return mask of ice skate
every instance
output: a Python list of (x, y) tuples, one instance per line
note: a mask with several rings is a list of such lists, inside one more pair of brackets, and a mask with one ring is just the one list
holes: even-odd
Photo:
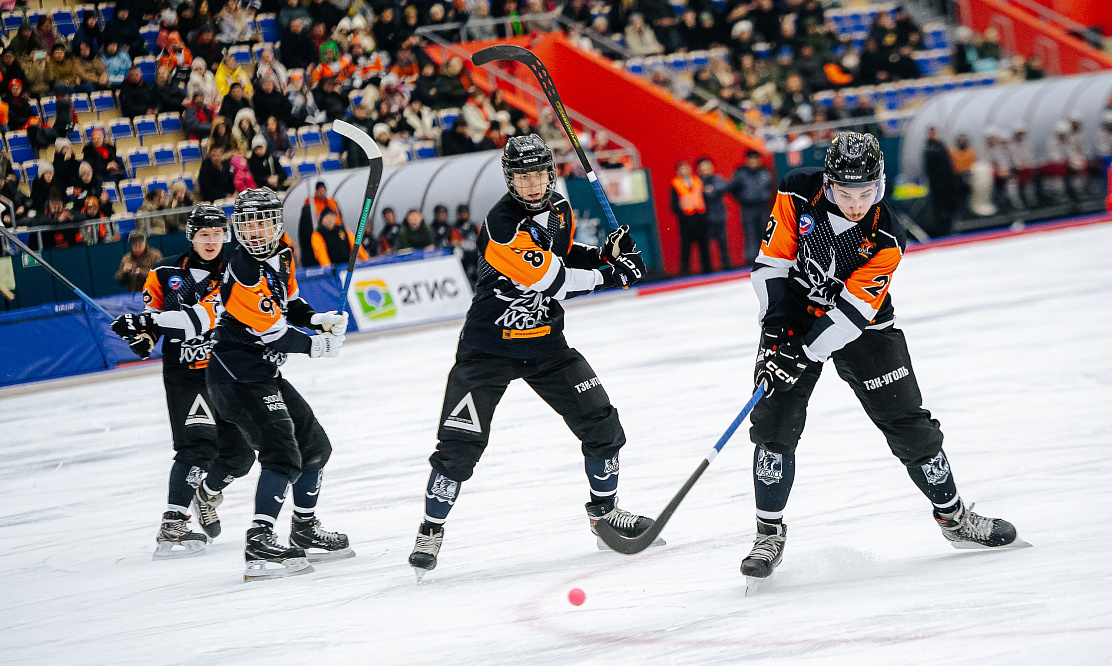
[(443, 541), (444, 530), (442, 526), (427, 522), (423, 522), (419, 529), (414, 549), (408, 560), (414, 570), (418, 584), (423, 579), (424, 575), (435, 568), (437, 564), (437, 556)]
[(152, 556), (153, 560), (171, 559), (201, 556), (205, 554), (205, 547), (209, 540), (205, 535), (191, 531), (189, 525), (190, 516), (174, 511), (168, 511), (163, 514), (161, 525), (156, 540), (157, 546)]
[[(616, 497), (599, 502), (592, 502), (585, 505), (590, 522), (592, 533), (597, 535), (596, 524), (599, 520), (604, 520), (620, 535), (627, 538), (634, 538), (642, 534), (655, 524), (652, 519), (629, 512), (618, 507)], [(601, 550), (611, 550), (601, 539), (597, 539), (597, 547)], [(661, 546), (667, 543), (659, 536), (650, 546)]]
[(192, 504), (196, 511), (199, 525), (211, 540), (218, 536), (221, 532), (220, 521), (215, 509), (220, 506), (223, 500), (222, 492), (217, 492), (211, 495), (205, 491), (203, 482), (196, 488)]
[(956, 510), (945, 513), (936, 508), (933, 516), (940, 526), (944, 537), (957, 549), (995, 549), (1028, 547), (1028, 543), (1018, 538), (1015, 528), (1011, 523), (1002, 519), (987, 518), (973, 512), (971, 507), (967, 509), (960, 499)]
[(746, 590), (745, 595), (749, 596), (756, 593), (763, 581), (770, 577), (781, 560), (786, 541), (786, 525), (766, 523), (758, 519), (757, 524), (757, 532), (753, 547), (748, 556), (742, 560), (741, 572), (746, 578)]
[(348, 536), (344, 534), (321, 529), (319, 519), (315, 517), (305, 522), (294, 517), (291, 522), (290, 545), (305, 550), (308, 561), (312, 563), (330, 561), (354, 557), (355, 553), (350, 546)]
[(294, 547), (283, 547), (278, 544), (272, 528), (268, 526), (253, 526), (247, 531), (244, 556), (246, 561), (244, 580), (249, 581), (283, 577), (311, 573), (313, 569), (303, 549)]

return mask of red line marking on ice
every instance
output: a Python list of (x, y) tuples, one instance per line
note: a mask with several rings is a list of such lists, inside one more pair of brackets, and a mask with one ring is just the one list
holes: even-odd
[[(1032, 223), (1021, 229), (1014, 229), (1009, 228), (967, 233), (909, 245), (905, 251), (908, 253), (989, 241), (1112, 222), (1112, 213), (1100, 213), (1086, 216)], [(751, 269), (745, 268), (708, 275), (675, 278), (635, 288), (637, 296), (645, 296), (750, 278)]]

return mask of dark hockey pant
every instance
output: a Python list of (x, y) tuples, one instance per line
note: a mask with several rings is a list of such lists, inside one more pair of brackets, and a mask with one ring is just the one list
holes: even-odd
[[(906, 467), (918, 467), (931, 461), (941, 451), (943, 436), (939, 424), (922, 405), (922, 398), (914, 373), (903, 333), (898, 329), (892, 328), (864, 331), (860, 337), (831, 355), (837, 374), (849, 384), (869, 417), (885, 436), (892, 452)], [(791, 391), (776, 391), (772, 396), (760, 400), (752, 411), (750, 435), (753, 442), (764, 450), (782, 454), (794, 453), (805, 424), (808, 401), (822, 370), (822, 364), (812, 363)]]
[(163, 378), (176, 462), (209, 470), (214, 462), (224, 471), (236, 478), (246, 475), (255, 461), (255, 453), (234, 424), (222, 418), (215, 412), (205, 381), (205, 371), (188, 369), (167, 365), (164, 369)]
[(438, 445), (430, 460), (431, 466), (444, 477), (461, 483), (468, 480), (487, 445), (494, 411), (510, 382), (516, 379), (524, 379), (535, 392), (562, 417), (574, 435), (581, 440), (583, 456), (606, 460), (616, 455), (625, 442), (625, 435), (617, 412), (593, 370), (578, 351), (568, 348), (536, 359), (517, 359), (487, 354), (461, 345), (457, 351), (456, 362), (449, 375), (438, 431)]
[(254, 382), (209, 383), (208, 387), (217, 414), (232, 421), (251, 447), (257, 451), (261, 468), (279, 473), (296, 483), (302, 469), (321, 469), (328, 462), (332, 449), (328, 437), (316, 419), (310, 407), (288, 381), (280, 377)]

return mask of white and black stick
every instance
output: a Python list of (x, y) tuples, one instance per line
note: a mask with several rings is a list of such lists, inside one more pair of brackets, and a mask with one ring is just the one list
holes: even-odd
[(347, 294), (351, 283), (363, 236), (381, 181), (383, 170), (383, 161), (380, 149), (372, 138), (361, 128), (341, 120), (335, 120), (332, 127), (336, 132), (356, 143), (370, 160), (369, 171), (365, 192), (365, 199), (355, 237), (356, 240), (348, 263), (347, 272), (336, 311), (343, 312), (347, 301)]
[(619, 225), (603, 189), (580, 143), (568, 117), (554, 83), (547, 69), (537, 56), (527, 49), (511, 44), (503, 44), (485, 48), (473, 53), (471, 57), (473, 63), (480, 66), (496, 60), (510, 60), (526, 65), (534, 74), (543, 92), (549, 101), (574, 148), (612, 229), (617, 229)]
[(114, 316), (96, 302), (67, 278), (19, 239), (17, 235), (0, 225), (0, 232), (19, 248), (32, 257), (56, 278), (74, 292), (81, 300), (108, 319), (110, 322), (114, 320)]
[(637, 554), (650, 546), (661, 532), (667, 522), (693, 486), (724, 446), (756, 404), (766, 394), (763, 382), (756, 390), (748, 402), (698, 467), (668, 504), (648, 530), (640, 535), (632, 538), (620, 535), (604, 520), (597, 521), (596, 530), (599, 537), (609, 548), (619, 553), (630, 555)]

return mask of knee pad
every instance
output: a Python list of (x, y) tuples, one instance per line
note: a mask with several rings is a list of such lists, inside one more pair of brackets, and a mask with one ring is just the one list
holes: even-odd
[(438, 443), (437, 449), (429, 459), (431, 467), (446, 478), (462, 483), (470, 479), (484, 447), (476, 443), (464, 441), (454, 441)]

